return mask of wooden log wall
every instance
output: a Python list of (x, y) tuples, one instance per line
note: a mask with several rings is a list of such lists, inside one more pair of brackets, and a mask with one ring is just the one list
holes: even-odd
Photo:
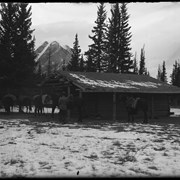
[[(111, 120), (114, 119), (113, 110), (113, 93), (111, 92), (101, 92), (97, 93), (82, 93), (83, 98), (85, 102), (85, 104), (83, 112), (84, 116), (95, 118), (99, 116), (99, 118), (107, 120)], [(151, 118), (153, 112), (153, 118), (168, 116), (170, 111), (169, 106), (168, 99), (168, 95), (158, 94), (136, 94), (137, 97), (141, 97), (147, 99), (149, 108), (148, 111), (148, 118)], [(126, 120), (127, 118), (127, 111), (124, 103), (118, 100), (118, 92), (115, 97), (116, 97), (116, 112), (115, 119), (120, 122), (122, 120)], [(142, 111), (138, 111), (138, 112), (135, 116), (135, 118), (143, 118), (144, 116), (143, 112)], [(77, 117), (77, 111), (75, 110), (71, 112), (72, 117)], [(152, 102), (152, 98), (153, 100), (153, 105)]]
[(164, 95), (162, 94), (160, 95), (154, 95), (154, 116), (157, 117), (164, 117), (169, 115), (170, 111), (169, 103), (168, 100), (169, 102), (168, 97), (168, 95), (164, 94)]
[(112, 93), (103, 93), (99, 92), (101, 93), (82, 93), (83, 98), (85, 102), (85, 106), (84, 115), (85, 113), (88, 117), (106, 119), (112, 119), (113, 113), (113, 98)]

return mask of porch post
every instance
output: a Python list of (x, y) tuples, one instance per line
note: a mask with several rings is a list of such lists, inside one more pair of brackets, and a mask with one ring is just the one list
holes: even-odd
[(154, 97), (152, 93), (151, 98), (151, 119), (154, 119)]
[[(70, 119), (70, 110), (68, 109), (67, 114), (67, 118), (69, 122)], [(68, 98), (70, 95), (70, 86), (68, 86)]]
[(113, 96), (113, 121), (117, 120), (116, 119), (116, 93), (114, 91)]

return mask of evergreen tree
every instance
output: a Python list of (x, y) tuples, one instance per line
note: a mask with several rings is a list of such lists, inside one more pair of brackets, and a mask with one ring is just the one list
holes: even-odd
[(111, 19), (110, 17), (109, 22), (107, 36), (107, 42), (108, 66), (108, 72), (115, 72), (113, 73), (119, 72), (119, 68), (118, 63), (120, 58), (119, 53), (120, 55), (120, 21), (121, 17), (119, 8), (119, 4), (117, 3), (113, 5), (111, 9)]
[(85, 54), (87, 58), (86, 64), (86, 68), (85, 68), (87, 72), (96, 72), (95, 64), (93, 60), (91, 55), (92, 55), (91, 49), (90, 49), (86, 52), (85, 53)]
[(139, 74), (140, 75), (142, 75), (146, 73), (145, 62), (145, 56), (144, 45), (142, 49), (141, 47), (140, 61)]
[(167, 82), (167, 74), (166, 76), (167, 73), (166, 72), (165, 61), (163, 61), (162, 68), (159, 64), (158, 69), (157, 79), (163, 82)]
[(133, 60), (131, 60), (132, 54), (130, 52), (131, 48), (130, 46), (131, 42), (131, 38), (132, 36), (130, 31), (131, 27), (130, 25), (129, 27), (129, 15), (127, 11), (127, 3), (123, 3), (125, 2), (121, 3), (121, 8), (120, 6), (121, 11), (119, 12), (121, 12), (120, 33), (120, 58), (118, 63), (120, 67), (121, 73), (126, 73), (131, 72), (129, 71), (133, 69)]
[(138, 70), (137, 59), (137, 53), (135, 53), (134, 60), (133, 59), (134, 62), (133, 67), (134, 65), (133, 72), (134, 74), (138, 74)]
[(79, 67), (79, 71), (83, 72), (84, 70), (84, 60), (83, 55), (81, 55)]
[[(35, 57), (35, 53), (34, 46), (35, 38), (32, 38), (32, 34), (33, 30), (30, 29), (31, 23), (31, 7), (27, 9), (28, 4), (24, 3), (1, 3), (0, 16), (1, 14), (0, 27), (0, 59), (1, 65), (0, 72), (1, 76), (7, 77), (9, 84), (14, 85), (23, 85), (23, 81), (27, 81), (27, 78), (32, 76), (35, 69), (35, 63), (34, 61)], [(29, 81), (27, 84), (29, 85)]]
[(121, 3), (121, 5), (119, 8), (119, 3), (117, 3), (112, 6), (111, 11), (111, 19), (109, 19), (108, 34), (107, 32), (108, 45), (107, 47), (108, 51), (108, 56), (109, 62), (108, 71), (110, 72), (114, 72), (129, 73), (134, 67), (133, 60), (131, 60), (132, 54), (130, 53), (131, 47), (130, 49), (131, 38), (132, 36), (130, 31), (129, 20), (129, 16), (127, 12), (127, 3)]
[(29, 79), (33, 76), (35, 68), (35, 61), (34, 61), (36, 56), (35, 53), (35, 37), (32, 36), (34, 29), (31, 29), (32, 22), (31, 17), (32, 14), (31, 9), (31, 5), (30, 7), (28, 3), (21, 3), (17, 4), (18, 8), (17, 13), (15, 26), (16, 28), (16, 33), (14, 37), (15, 48), (14, 49), (14, 56), (15, 70), (16, 70), (14, 75), (17, 79), (17, 82)]
[(71, 61), (69, 63), (67, 68), (69, 69), (67, 70), (74, 71), (79, 71), (79, 63), (81, 50), (79, 45), (78, 34), (75, 35), (75, 40), (73, 44), (74, 44), (72, 51), (73, 53), (71, 59)]
[(94, 60), (97, 72), (106, 71), (107, 67), (106, 56), (105, 57), (106, 47), (106, 36), (105, 38), (106, 32), (106, 23), (105, 25), (106, 16), (107, 12), (106, 14), (104, 3), (100, 3), (99, 7), (98, 5), (97, 18), (95, 22), (96, 26), (94, 26), (92, 32), (95, 35), (91, 36), (89, 34), (89, 38), (93, 41), (93, 44), (89, 45), (89, 49), (90, 47), (91, 49), (92, 54), (91, 55)]
[(167, 82), (167, 73), (166, 72), (165, 61), (163, 61), (162, 69), (161, 80), (161, 81), (166, 82)]
[(176, 86), (180, 87), (180, 65), (176, 60), (175, 63), (173, 66), (173, 68), (172, 73), (170, 77), (171, 77), (171, 84)]
[(160, 80), (161, 80), (162, 70), (160, 65), (158, 65), (158, 70), (157, 79)]
[(14, 66), (14, 60), (13, 62), (14, 54), (14, 46), (15, 48), (14, 40), (14, 36), (16, 32), (16, 25), (15, 27), (17, 12), (17, 5), (14, 3), (1, 3), (0, 10), (0, 17), (1, 15), (0, 24), (0, 77), (5, 78), (9, 81), (13, 82), (11, 80), (13, 76)]

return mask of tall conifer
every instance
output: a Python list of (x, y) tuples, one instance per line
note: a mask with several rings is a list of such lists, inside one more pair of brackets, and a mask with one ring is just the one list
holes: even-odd
[(163, 82), (167, 82), (167, 74), (166, 70), (165, 61), (163, 61), (162, 70), (161, 79)]
[(14, 3), (1, 3), (0, 10), (0, 17), (1, 15), (0, 24), (0, 77), (6, 78), (8, 81), (12, 79), (14, 70), (14, 60), (13, 62), (14, 54), (14, 49), (15, 45), (14, 40), (14, 36), (16, 32), (16, 25), (15, 27), (17, 12), (17, 5)]
[(129, 24), (129, 18), (130, 16), (127, 11), (127, 3), (123, 3), (125, 2), (121, 3), (120, 11), (121, 13), (120, 36), (120, 58), (118, 63), (120, 67), (121, 73), (126, 73), (130, 72), (133, 68), (133, 60), (131, 60), (132, 55), (130, 51), (131, 51), (131, 46), (130, 48), (131, 43), (131, 39), (132, 35), (130, 31), (131, 27)]
[(117, 3), (113, 5), (112, 4), (111, 11), (111, 18), (109, 18), (109, 22), (107, 36), (107, 41), (108, 59), (108, 72), (115, 72), (113, 73), (119, 72), (119, 68), (118, 63), (120, 58), (119, 53), (120, 55), (120, 17), (119, 4)]
[(134, 68), (133, 64), (133, 60), (131, 60), (131, 56), (132, 56), (130, 52), (131, 48), (130, 46), (131, 40), (132, 35), (131, 35), (129, 23), (129, 16), (127, 10), (127, 3), (121, 3), (121, 6), (119, 6), (119, 3), (115, 3), (111, 8), (111, 18), (109, 19), (109, 23), (107, 36), (108, 42), (108, 47), (107, 45), (109, 60), (109, 66), (108, 71), (110, 72), (114, 72), (127, 73), (132, 72), (133, 68)]
[(96, 72), (95, 64), (93, 60), (92, 55), (91, 49), (89, 49), (89, 50), (85, 52), (86, 60), (87, 58), (86, 64), (86, 68), (85, 68), (87, 72)]
[(158, 80), (162, 80), (161, 79), (162, 70), (160, 65), (158, 65), (158, 69), (157, 78)]
[(145, 75), (147, 71), (145, 67), (145, 54), (144, 45), (142, 49), (141, 47), (140, 61), (139, 74), (142, 75), (144, 74)]
[(34, 61), (36, 56), (35, 55), (35, 37), (33, 37), (33, 35), (34, 29), (31, 29), (32, 24), (32, 20), (31, 15), (32, 17), (31, 6), (30, 7), (28, 3), (18, 3), (18, 11), (16, 18), (16, 22), (15, 26), (16, 26), (15, 43), (14, 58), (15, 66), (16, 70), (15, 75), (17, 79), (17, 81), (21, 81), (29, 79), (31, 79), (35, 69), (35, 61)]
[[(0, 12), (1, 16), (0, 25), (0, 56), (2, 63), (2, 69), (1, 73), (3, 73), (11, 81), (13, 85), (18, 85), (22, 86), (24, 82), (22, 82), (27, 80), (32, 77), (34, 71), (35, 63), (34, 61), (35, 57), (35, 50), (34, 48), (35, 38), (31, 37), (34, 30), (31, 30), (31, 5), (28, 9), (28, 3), (2, 3)], [(27, 83), (29, 85), (31, 81)]]
[(164, 60), (162, 66), (160, 66), (159, 64), (158, 69), (157, 79), (162, 81), (163, 82), (167, 82), (167, 74), (165, 65), (165, 61)]
[(105, 8), (104, 3), (100, 3), (99, 7), (98, 5), (97, 18), (95, 22), (96, 26), (94, 26), (92, 31), (93, 35), (91, 37), (89, 34), (89, 38), (93, 41), (93, 44), (89, 45), (89, 49), (90, 47), (91, 49), (92, 54), (91, 55), (94, 60), (94, 62), (96, 67), (96, 71), (99, 72), (106, 71), (107, 67), (106, 56), (105, 57), (106, 47), (106, 36), (105, 38), (106, 32), (106, 26), (105, 22), (106, 18), (106, 13), (107, 15)]
[(75, 40), (73, 44), (74, 44), (72, 51), (73, 52), (70, 63), (69, 63), (67, 68), (69, 69), (67, 70), (74, 71), (79, 71), (79, 66), (80, 56), (81, 50), (79, 45), (78, 34), (75, 35)]
[(171, 84), (176, 86), (180, 87), (180, 62), (179, 64), (176, 60), (174, 64), (173, 63), (173, 68), (171, 76), (170, 74), (171, 80)]
[(79, 71), (83, 72), (84, 70), (84, 62), (83, 53), (80, 58), (79, 67)]
[(134, 65), (133, 72), (134, 74), (138, 74), (138, 69), (137, 58), (137, 54), (136, 52), (134, 58), (133, 63), (133, 67)]

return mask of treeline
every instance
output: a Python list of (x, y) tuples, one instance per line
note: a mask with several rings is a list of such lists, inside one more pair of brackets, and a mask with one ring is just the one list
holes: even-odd
[[(114, 3), (111, 7), (111, 17), (107, 17), (107, 13), (105, 9), (105, 4), (100, 2), (97, 8), (97, 19), (95, 20), (95, 24), (92, 30), (92, 35), (88, 35), (92, 42), (87, 50), (83, 55), (80, 47), (77, 33), (75, 34), (75, 38), (72, 50), (73, 54), (70, 62), (67, 66), (63, 66), (63, 70), (76, 71), (96, 72), (127, 73), (132, 73), (142, 75), (150, 75), (146, 67), (145, 46), (140, 49), (140, 60), (137, 59), (137, 52), (133, 55), (131, 51), (131, 37), (132, 39), (131, 27), (129, 24), (129, 19), (130, 15), (128, 14), (127, 3)], [(31, 7), (28, 3), (1, 3), (0, 6), (0, 76), (0, 86), (9, 87), (19, 87), (30, 86), (36, 83), (40, 76), (41, 72), (36, 73), (35, 69), (41, 65), (35, 62), (36, 55), (35, 52), (35, 37), (32, 36), (34, 29), (30, 29), (32, 24), (31, 19), (32, 14)], [(176, 60), (175, 62), (171, 76), (171, 82), (173, 85), (180, 86), (180, 65)], [(167, 82), (167, 76), (165, 64), (164, 60), (162, 66), (159, 64), (157, 78), (162, 81)], [(47, 71), (50, 72), (50, 66)]]
[(33, 83), (34, 75), (34, 69), (36, 65), (35, 60), (34, 62), (35, 56), (35, 37), (31, 36), (34, 30), (30, 28), (32, 23), (31, 20), (31, 7), (26, 3), (1, 3), (0, 6), (0, 64), (0, 85), (6, 87), (13, 87), (30, 86), (31, 83)]
[[(179, 64), (177, 60), (176, 60), (173, 65), (172, 73), (170, 75), (170, 83), (173, 85), (180, 87), (180, 62)], [(161, 66), (160, 64), (158, 67), (157, 79), (161, 80), (162, 81), (167, 83), (167, 78), (166, 65), (164, 60)]]
[[(95, 25), (92, 30), (93, 35), (89, 36), (93, 43), (89, 47), (88, 51), (81, 55), (81, 50), (79, 45), (78, 34), (75, 35), (75, 40), (73, 48), (73, 55), (71, 61), (66, 70), (75, 71), (100, 72), (126, 73), (132, 73), (142, 75), (146, 75), (151, 76), (146, 66), (145, 49), (145, 44), (140, 50), (140, 59), (138, 63), (137, 56), (137, 52), (133, 55), (131, 52), (131, 39), (132, 35), (130, 31), (131, 27), (129, 24), (129, 16), (127, 6), (128, 3), (123, 3), (118, 3), (112, 4), (111, 9), (111, 17), (107, 19), (107, 14), (104, 3), (100, 3), (98, 7), (97, 14), (97, 18), (95, 22)], [(172, 85), (180, 86), (180, 65), (176, 60), (173, 66), (172, 74), (170, 76)], [(164, 60), (161, 66), (160, 64), (158, 67), (157, 79), (163, 82), (167, 82), (167, 76), (165, 64)]]
[(67, 70), (74, 71), (100, 72), (123, 73), (129, 73), (150, 75), (145, 66), (145, 53), (144, 46), (141, 50), (139, 66), (138, 68), (138, 62), (136, 54), (133, 59), (133, 55), (131, 52), (131, 40), (132, 34), (130, 30), (132, 28), (129, 24), (129, 19), (130, 15), (128, 14), (127, 3), (116, 3), (112, 4), (111, 9), (111, 17), (109, 18), (107, 17), (107, 13), (105, 9), (105, 3), (100, 3), (97, 8), (98, 8), (97, 13), (97, 18), (94, 26), (92, 30), (92, 35), (89, 35), (89, 37), (92, 41), (92, 44), (89, 45), (89, 49), (84, 54), (81, 54), (81, 51), (78, 38), (78, 34), (75, 35), (75, 39), (73, 49), (72, 48), (73, 53), (72, 58), (68, 66), (67, 65)]

